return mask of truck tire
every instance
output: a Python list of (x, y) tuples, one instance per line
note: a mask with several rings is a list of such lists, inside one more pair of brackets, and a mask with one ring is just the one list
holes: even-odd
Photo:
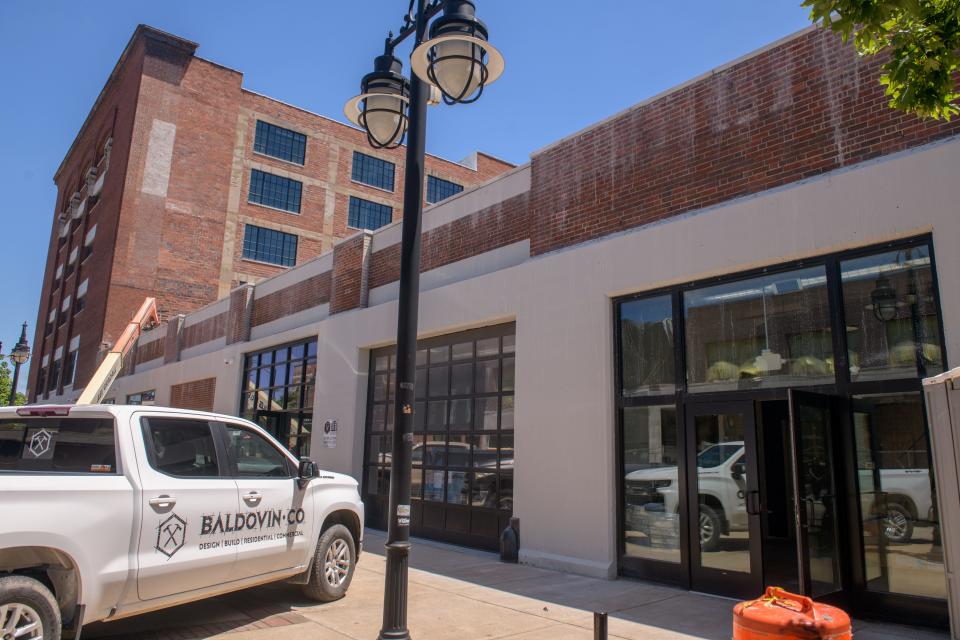
[(61, 640), (61, 617), (59, 608), (53, 595), (47, 587), (37, 580), (29, 577), (17, 575), (0, 576), (0, 638), (5, 639), (29, 640), (39, 638), (46, 640)]
[(722, 520), (713, 507), (701, 503), (699, 506), (699, 535), (701, 551), (706, 552), (716, 550), (719, 545), (723, 524)]
[(887, 502), (886, 509), (882, 520), (884, 535), (889, 542), (897, 544), (911, 542), (913, 531), (913, 517), (909, 509), (905, 506), (896, 502)]
[(337, 523), (324, 531), (320, 537), (313, 560), (313, 565), (309, 582), (303, 586), (303, 592), (310, 599), (321, 602), (330, 602), (340, 599), (345, 595), (353, 576), (356, 560), (355, 542), (348, 528)]

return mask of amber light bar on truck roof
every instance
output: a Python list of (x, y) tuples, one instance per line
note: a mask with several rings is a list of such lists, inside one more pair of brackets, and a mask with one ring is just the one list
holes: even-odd
[(20, 416), (44, 417), (55, 416), (68, 416), (72, 406), (66, 405), (37, 405), (33, 406), (19, 407), (16, 412)]

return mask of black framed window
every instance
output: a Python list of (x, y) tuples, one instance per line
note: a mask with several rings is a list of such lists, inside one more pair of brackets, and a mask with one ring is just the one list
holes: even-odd
[(669, 294), (650, 298), (625, 302), (619, 307), (622, 393), (627, 396), (671, 394), (675, 391), (675, 364), (672, 299)]
[(630, 558), (647, 559), (676, 564), (681, 563), (681, 551), (678, 501), (679, 497), (680, 431), (676, 404), (672, 403), (623, 407), (622, 412), (622, 460), (624, 476), (623, 485), (623, 556)]
[(392, 221), (392, 207), (352, 196), (349, 201), (349, 206), (348, 225), (353, 228), (373, 230), (388, 224)]
[(436, 203), (463, 191), (464, 187), (456, 183), (431, 175), (427, 175), (427, 189), (426, 202), (430, 204)]
[(352, 180), (392, 192), (394, 190), (395, 168), (394, 163), (356, 151), (354, 151), (352, 158)]
[(75, 380), (76, 366), (78, 351), (75, 349), (70, 351), (67, 357), (63, 375), (64, 379), (64, 386), (68, 386), (73, 384)]
[[(412, 495), (414, 506), (413, 523), (415, 530), (434, 537), (461, 536), (460, 542), (492, 547), (512, 512), (514, 463), (514, 411), (515, 327), (511, 324), (424, 340), (418, 345), (415, 390)], [(395, 347), (373, 350), (367, 408), (365, 494), (371, 502), (385, 502), (389, 489), (391, 444), (395, 422), (394, 391), (396, 376)]]
[(723, 391), (770, 386), (789, 387), (834, 383), (835, 379), (833, 345), (825, 266), (820, 265), (686, 290), (683, 294), (688, 390), (692, 392)]
[(251, 174), (248, 201), (252, 203), (259, 204), (295, 213), (300, 213), (301, 205), (302, 183), (296, 180), (264, 172), (253, 168)]
[(48, 383), (48, 391), (55, 391), (58, 389), (59, 385), (61, 369), (61, 359), (58, 358), (54, 360), (50, 368), (50, 373)]
[(849, 258), (840, 262), (844, 312), (847, 324), (848, 361), (851, 381), (856, 382), (911, 377), (935, 375), (945, 370), (939, 319), (929, 246), (918, 245)]
[(256, 123), (254, 151), (263, 154), (301, 165), (305, 163), (306, 136), (300, 133), (259, 120)]
[(246, 354), (244, 360), (244, 377), (242, 385), (240, 416), (258, 424), (296, 455), (309, 455), (313, 418), (313, 407), (316, 385), (317, 340), (313, 339), (274, 347), (260, 351)]
[[(907, 393), (885, 393), (858, 395), (853, 400), (853, 426), (856, 451), (858, 496), (861, 509), (860, 529), (863, 542), (866, 589), (875, 592), (900, 593), (923, 597), (945, 599), (947, 595), (943, 556), (941, 549), (939, 515), (936, 508), (936, 492), (930, 456), (922, 393), (916, 391)], [(923, 562), (914, 561), (919, 553)]]
[(244, 238), (242, 258), (288, 267), (295, 266), (298, 246), (298, 236), (283, 232), (253, 225), (247, 224), (244, 231)]
[(127, 395), (126, 404), (131, 405), (154, 405), (156, 393), (154, 389)]
[(36, 394), (38, 397), (42, 395), (46, 392), (46, 376), (47, 368), (42, 365), (38, 373), (36, 385)]

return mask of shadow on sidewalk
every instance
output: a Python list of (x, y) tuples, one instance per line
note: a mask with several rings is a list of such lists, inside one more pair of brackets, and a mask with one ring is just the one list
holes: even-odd
[[(661, 638), (686, 636), (715, 640), (728, 640), (732, 635), (732, 610), (736, 600), (633, 579), (606, 580), (542, 569), (524, 565), (501, 563), (497, 554), (414, 538), (410, 562), (412, 583), (431, 583), (461, 595), (586, 628), (591, 628), (593, 611), (606, 611), (609, 615), (609, 631), (611, 636), (630, 638)], [(936, 630), (884, 623), (854, 620), (854, 630), (858, 640), (948, 640), (949, 634)], [(366, 529), (365, 552), (382, 556), (385, 532)]]
[(215, 635), (287, 626), (307, 622), (307, 618), (296, 612), (297, 608), (317, 605), (303, 596), (299, 587), (281, 582), (248, 589), (111, 622), (95, 623), (83, 628), (83, 640), (98, 638), (135, 638), (139, 640), (202, 640)]

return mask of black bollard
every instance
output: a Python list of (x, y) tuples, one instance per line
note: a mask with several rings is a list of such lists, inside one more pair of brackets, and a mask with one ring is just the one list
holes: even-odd
[(608, 637), (607, 612), (594, 612), (594, 640), (607, 640)]

